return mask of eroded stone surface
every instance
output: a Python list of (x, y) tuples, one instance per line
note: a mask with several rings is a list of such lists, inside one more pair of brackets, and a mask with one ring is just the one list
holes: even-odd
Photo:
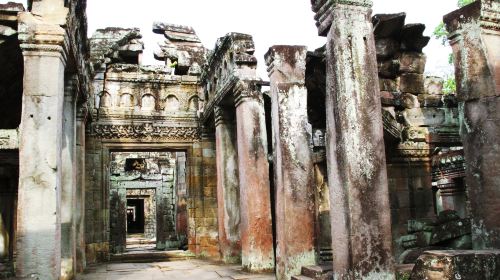
[(500, 270), (498, 264), (500, 261), (500, 251), (496, 250), (472, 251), (430, 251), (426, 252), (419, 257), (411, 274), (411, 279), (427, 279), (431, 280), (438, 279), (497, 279), (500, 277)]

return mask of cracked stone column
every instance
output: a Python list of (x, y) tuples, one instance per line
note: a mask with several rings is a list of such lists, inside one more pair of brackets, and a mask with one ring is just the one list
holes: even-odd
[(76, 262), (75, 267), (76, 273), (82, 273), (86, 265), (85, 248), (86, 244), (85, 243), (85, 131), (87, 115), (87, 107), (81, 105), (76, 117), (76, 149), (75, 153), (76, 157), (75, 159), (76, 171), (76, 180), (75, 209), (74, 213), (75, 227), (76, 251)]
[(63, 112), (63, 133), (61, 159), (62, 172), (61, 185), (61, 258), (61, 279), (73, 279), (75, 272), (76, 246), (74, 213), (76, 205), (75, 194), (76, 196), (76, 170), (75, 165), (76, 161), (75, 154), (76, 149), (75, 145), (76, 141), (75, 136), (76, 108), (76, 104), (75, 100), (77, 95), (76, 88), (76, 75), (67, 74), (65, 81), (65, 86)]
[(391, 224), (382, 117), (375, 45), (371, 20), (371, 0), (329, 0), (312, 0), (320, 36), (327, 36), (327, 90), (326, 94), (328, 179), (330, 186), (333, 264), (336, 279), (395, 279), (392, 255)]
[(461, 135), (463, 142), (466, 167), (466, 182), (472, 221), (472, 236), (474, 249), (500, 249), (500, 117), (500, 42), (500, 2), (493, 0), (481, 0), (464, 7), (445, 16), (444, 21), (449, 32), (449, 39), (453, 50), (457, 90), (457, 96), (460, 102)]
[(235, 127), (234, 122), (234, 118), (228, 110), (233, 108), (215, 107), (216, 143), (217, 179), (218, 222), (219, 232), (219, 242), (222, 258), (225, 263), (239, 263), (241, 259), (240, 224), (240, 193), (238, 177), (238, 159)]
[(235, 90), (235, 98), (237, 130), (238, 162), (240, 194), (240, 224), (242, 255), (242, 265), (246, 270), (254, 272), (265, 271), (274, 271), (274, 256), (272, 226), (270, 193), (269, 170), (267, 143), (263, 98), (260, 92), (260, 88), (251, 81), (240, 81)]
[(29, 13), (20, 13), (19, 18), (20, 40), (24, 58), (24, 84), (22, 112), (22, 121), (20, 127), (19, 157), (20, 161), (17, 230), (17, 247), (16, 276), (21, 278), (42, 279), (59, 279), (61, 271), (61, 175), (62, 171), (61, 160), (63, 117), (64, 83), (64, 74), (66, 58), (65, 30), (57, 25), (45, 24), (41, 22)]
[(266, 59), (271, 84), (272, 114), (272, 123), (274, 142), (274, 167), (276, 190), (276, 235), (277, 242), (276, 271), (277, 279), (289, 279), (295, 275), (300, 275), (302, 266), (312, 265), (316, 264), (315, 235), (314, 182), (311, 149), (311, 128), (308, 122), (307, 105), (307, 90), (305, 86), (305, 77), (307, 48), (303, 46), (272, 46), (266, 55)]

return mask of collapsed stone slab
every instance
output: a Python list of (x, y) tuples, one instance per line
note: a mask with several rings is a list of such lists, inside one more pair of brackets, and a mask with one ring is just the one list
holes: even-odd
[(457, 279), (470, 280), (476, 279), (489, 280), (500, 279), (500, 250), (489, 250), (479, 251), (475, 250), (465, 251), (453, 251), (430, 251), (426, 252), (419, 257), (411, 274), (411, 279), (446, 280), (453, 280)]

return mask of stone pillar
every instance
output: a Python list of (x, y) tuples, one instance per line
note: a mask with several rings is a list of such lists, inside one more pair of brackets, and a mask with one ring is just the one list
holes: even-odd
[(493, 0), (481, 0), (449, 14), (444, 17), (454, 55), (457, 90), (457, 96), (460, 102), (461, 134), (463, 142), (466, 167), (466, 182), (471, 211), (473, 245), (474, 249), (500, 248), (500, 143), (500, 67), (499, 47), (500, 43), (500, 2)]
[(315, 219), (314, 184), (311, 142), (311, 127), (308, 121), (307, 106), (307, 90), (305, 86), (305, 75), (307, 48), (302, 46), (273, 46), (266, 55), (266, 59), (271, 85), (273, 142), (274, 146), (274, 167), (276, 190), (276, 240), (277, 238), (276, 273), (278, 279), (289, 279), (294, 275), (299, 275), (303, 266), (316, 264), (315, 239)]
[(84, 105), (78, 111), (76, 119), (76, 149), (75, 153), (76, 177), (75, 212), (74, 213), (75, 228), (76, 250), (76, 262), (75, 267), (76, 273), (81, 273), (85, 269), (86, 263), (85, 248), (86, 244), (85, 239), (85, 132), (87, 113), (87, 109)]
[(380, 94), (378, 80), (376, 54), (371, 17), (371, 0), (354, 0), (350, 1), (336, 0), (328, 1), (314, 0), (313, 9), (317, 14), (319, 33), (327, 37), (327, 67), (326, 112), (327, 118), (326, 137), (328, 172), (328, 179), (330, 186), (333, 264), (336, 279), (395, 279), (394, 266), (392, 258), (391, 217), (389, 201)]
[(238, 162), (240, 195), (240, 222), (242, 257), (242, 265), (246, 270), (254, 272), (263, 271), (272, 271), (274, 267), (274, 258), (269, 175), (269, 169), (265, 120), (263, 98), (257, 86), (248, 81), (242, 81), (237, 86), (235, 94), (237, 129)]
[(58, 26), (42, 24), (29, 13), (20, 13), (19, 18), (20, 40), (24, 58), (24, 86), (22, 112), (22, 121), (20, 127), (20, 139), (19, 156), (20, 162), (18, 206), (16, 276), (37, 279), (59, 279), (61, 271), (61, 174), (62, 170), (61, 159), (63, 116), (64, 84), (64, 74), (66, 58), (65, 45), (65, 30)]
[(225, 263), (239, 263), (241, 259), (240, 226), (240, 193), (238, 177), (238, 159), (236, 137), (236, 133), (234, 125), (234, 116), (229, 115), (228, 108), (216, 107), (215, 112), (216, 138), (217, 185), (218, 217), (219, 239), (219, 244), (222, 258)]
[(75, 232), (74, 213), (76, 204), (75, 195), (76, 194), (75, 141), (76, 104), (75, 100), (77, 95), (76, 88), (76, 77), (68, 73), (65, 82), (65, 87), (63, 111), (63, 133), (61, 159), (62, 176), (61, 181), (61, 273), (61, 280), (74, 278), (74, 269), (76, 254)]

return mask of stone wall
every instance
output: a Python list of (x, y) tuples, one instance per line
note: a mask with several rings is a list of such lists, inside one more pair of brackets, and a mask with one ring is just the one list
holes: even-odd
[(437, 216), (435, 192), (433, 185), (433, 171), (432, 158), (442, 147), (461, 146), (458, 131), (458, 110), (455, 95), (443, 95), (443, 79), (436, 77), (429, 77), (425, 75), (426, 56), (422, 49), (428, 44), (429, 38), (422, 35), (426, 25), (420, 24), (405, 24), (405, 13), (399, 14), (377, 15), (373, 17), (381, 93), (381, 100), (384, 112), (385, 132), (385, 140), (388, 164), (388, 174), (390, 193), (394, 254), (397, 258), (404, 250), (400, 237), (408, 233), (408, 220), (433, 218)]

